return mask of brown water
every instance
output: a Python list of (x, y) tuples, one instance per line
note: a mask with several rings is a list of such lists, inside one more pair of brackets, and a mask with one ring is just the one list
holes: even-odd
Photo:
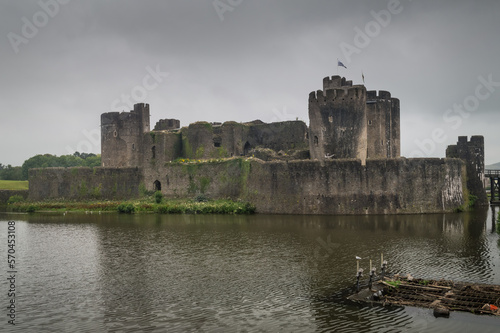
[[(0, 296), (0, 331), (13, 332), (360, 332), (499, 332), (500, 318), (452, 312), (451, 319), (435, 319), (429, 309), (369, 307), (345, 302), (344, 294), (354, 287), (356, 266), (355, 256), (362, 256), (361, 265), (368, 272), (369, 258), (378, 268), (382, 251), (392, 273), (410, 273), (416, 277), (500, 284), (500, 241), (494, 227), (490, 209), (473, 213), (438, 215), (367, 216), (293, 216), (271, 215), (240, 216), (154, 215), (79, 214), (57, 215), (0, 215), (1, 273)], [(7, 324), (7, 236), (7, 220), (16, 220), (16, 254), (17, 266), (16, 327)]]

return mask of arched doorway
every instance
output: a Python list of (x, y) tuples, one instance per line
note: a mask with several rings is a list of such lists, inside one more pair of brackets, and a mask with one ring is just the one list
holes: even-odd
[(249, 142), (247, 141), (244, 146), (244, 154), (245, 156), (248, 155), (249, 152), (252, 148)]
[(160, 181), (156, 180), (153, 185), (154, 185), (154, 191), (161, 191), (161, 185)]

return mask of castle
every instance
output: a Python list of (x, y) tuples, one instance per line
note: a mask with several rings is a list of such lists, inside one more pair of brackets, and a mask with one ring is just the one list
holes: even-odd
[[(234, 122), (216, 123), (198, 122), (181, 129), (179, 119), (162, 119), (156, 125), (153, 131), (150, 131), (149, 112), (149, 104), (136, 104), (131, 112), (110, 112), (101, 115), (101, 155), (103, 167), (137, 167), (148, 168), (152, 161), (168, 162), (180, 158), (189, 158), (204, 159), (218, 157), (249, 156), (250, 152), (262, 155), (262, 149), (272, 150), (277, 155), (264, 157), (268, 159), (280, 159), (278, 152), (286, 152), (295, 159), (360, 159), (364, 165), (367, 158), (396, 158), (400, 156), (400, 119), (399, 100), (386, 91), (367, 91), (363, 85), (355, 85), (340, 76), (334, 76), (323, 79), (323, 91), (312, 92), (309, 97), (309, 108), (310, 128), (302, 121), (289, 121), (267, 124), (258, 120), (242, 124)], [(257, 147), (261, 151), (251, 151)]]
[[(467, 202), (468, 189), (481, 194), (485, 190), (470, 178), (480, 177), (480, 169), (484, 167), (484, 144), (479, 137), (473, 137), (470, 144), (461, 137), (457, 149), (449, 148), (448, 158), (408, 159), (400, 157), (400, 102), (387, 91), (367, 91), (364, 85), (355, 85), (340, 76), (324, 77), (322, 89), (309, 94), (309, 127), (301, 120), (265, 123), (258, 120), (247, 123), (228, 122), (220, 123), (197, 122), (181, 128), (179, 119), (161, 119), (151, 131), (149, 104), (136, 104), (131, 112), (109, 112), (101, 115), (101, 151), (102, 167), (93, 169), (50, 169), (30, 171), (30, 198), (95, 196), (103, 198), (138, 197), (141, 191), (161, 191), (166, 197), (191, 197), (201, 192), (213, 198), (227, 198), (247, 200), (255, 204), (258, 212), (273, 213), (319, 214), (375, 214), (437, 212), (451, 211)], [(478, 149), (460, 149), (464, 145), (472, 145)]]

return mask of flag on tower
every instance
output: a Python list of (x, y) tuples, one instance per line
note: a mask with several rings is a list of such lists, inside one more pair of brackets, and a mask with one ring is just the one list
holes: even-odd
[(342, 62), (338, 60), (338, 66), (341, 66), (347, 69), (347, 68)]

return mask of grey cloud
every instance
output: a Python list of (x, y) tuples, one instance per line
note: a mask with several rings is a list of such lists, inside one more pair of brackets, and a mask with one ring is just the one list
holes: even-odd
[[(144, 101), (151, 104), (152, 122), (165, 117), (179, 118), (184, 125), (197, 120), (223, 121), (228, 120), (245, 121), (259, 118), (265, 121), (276, 120), (275, 110), (287, 109), (282, 114), (307, 119), (307, 97), (309, 92), (321, 88), (322, 77), (337, 74), (336, 58), (346, 62), (340, 46), (342, 42), (354, 45), (355, 27), (364, 30), (366, 24), (374, 20), (371, 11), (387, 10), (390, 1), (352, 1), (244, 0), (220, 20), (211, 0), (183, 1), (117, 1), (75, 0), (60, 6), (59, 11), (26, 45), (20, 45), (18, 54), (14, 53), (7, 37), (8, 32), (20, 34), (23, 16), (30, 19), (41, 9), (37, 1), (12, 1), (0, 3), (0, 54), (2, 74), (0, 96), (2, 104), (0, 163), (21, 164), (26, 158), (39, 153), (67, 154), (67, 146), (75, 149), (88, 139), (85, 134), (98, 129), (100, 113), (110, 111), (113, 101), (140, 84), (148, 66), (159, 66), (171, 75), (155, 89), (150, 91)], [(500, 9), (499, 1), (419, 1), (401, 0), (402, 12), (391, 16), (391, 22), (370, 40), (370, 44), (352, 55), (347, 69), (339, 73), (360, 84), (363, 71), (368, 89), (387, 89), (401, 100), (403, 156), (419, 148), (415, 141), (428, 139), (433, 128), (442, 128), (448, 137), (446, 142), (437, 144), (432, 156), (443, 156), (445, 145), (455, 143), (457, 135), (485, 134), (487, 149), (487, 163), (500, 162), (500, 153), (490, 142), (499, 142), (500, 134), (492, 120), (498, 113), (500, 91), (494, 91), (456, 130), (442, 118), (446, 110), (475, 92), (479, 76), (491, 76), (500, 83), (500, 71), (497, 61), (500, 48), (496, 42), (500, 24), (495, 15)], [(92, 145), (91, 150), (99, 153), (99, 145)], [(414, 129), (415, 120), (421, 128)], [(56, 0), (40, 0), (46, 3)]]

